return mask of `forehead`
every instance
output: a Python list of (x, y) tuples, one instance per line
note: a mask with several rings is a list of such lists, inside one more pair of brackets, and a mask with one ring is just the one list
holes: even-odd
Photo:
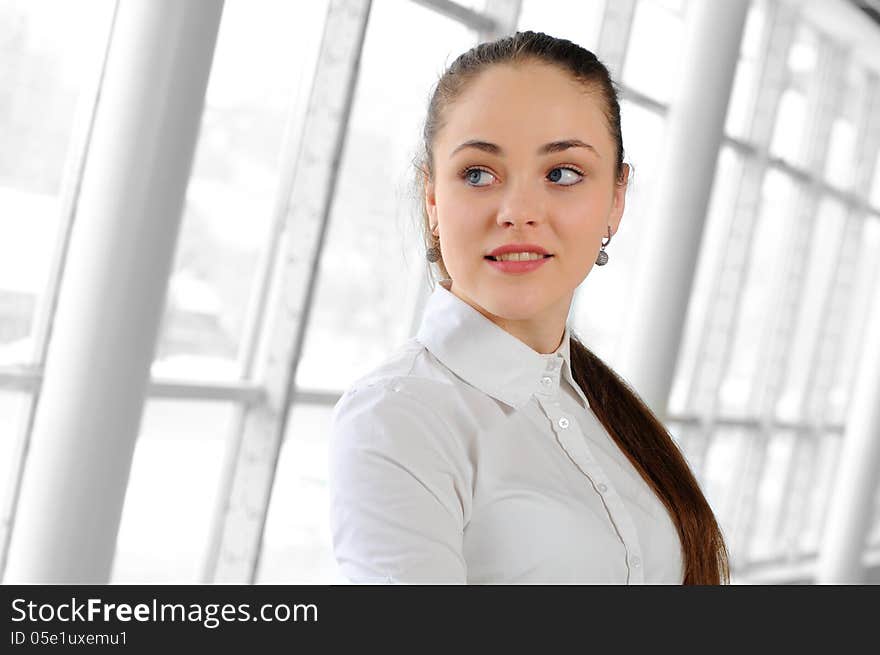
[(515, 66), (507, 64), (491, 66), (470, 82), (461, 95), (446, 108), (442, 129), (437, 137), (436, 149), (450, 151), (463, 141), (477, 137), (496, 142), (515, 150), (518, 145), (533, 151), (535, 146), (561, 138), (578, 138), (592, 144), (603, 154), (613, 146), (606, 122), (602, 97), (598, 91), (585, 86), (558, 67), (530, 62)]

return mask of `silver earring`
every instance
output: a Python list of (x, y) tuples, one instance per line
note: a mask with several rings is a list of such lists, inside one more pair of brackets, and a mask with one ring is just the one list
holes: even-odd
[[(435, 247), (431, 247), (426, 250), (426, 257), (427, 261), (432, 263), (436, 262), (440, 259), (440, 255), (439, 244)], [(431, 228), (431, 232), (432, 236), (437, 236), (433, 234), (436, 226)]]
[(601, 266), (605, 265), (609, 259), (607, 252), (605, 252), (605, 247), (610, 243), (611, 239), (611, 230), (609, 225), (608, 227), (608, 236), (606, 242), (604, 236), (596, 261), (596, 265)]

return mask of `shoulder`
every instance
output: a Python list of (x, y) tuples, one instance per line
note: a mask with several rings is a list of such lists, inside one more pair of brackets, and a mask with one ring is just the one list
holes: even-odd
[(451, 384), (423, 346), (411, 339), (382, 364), (357, 380), (348, 388), (335, 405), (331, 416), (329, 442), (330, 457), (332, 466), (360, 465), (372, 458), (381, 458), (387, 462), (430, 470), (439, 468), (468, 471), (470, 467), (462, 430), (450, 416), (439, 408), (445, 406), (442, 398), (455, 392)]
[(333, 408), (333, 424), (342, 419), (350, 419), (366, 413), (377, 419), (386, 413), (408, 413), (415, 419), (424, 420), (427, 415), (435, 414), (436, 400), (455, 392), (453, 380), (444, 366), (416, 338), (410, 338), (376, 366), (352, 381)]

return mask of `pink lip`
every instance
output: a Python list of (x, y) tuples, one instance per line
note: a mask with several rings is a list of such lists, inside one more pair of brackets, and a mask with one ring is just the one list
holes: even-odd
[(497, 261), (489, 259), (485, 259), (486, 262), (498, 270), (504, 273), (524, 273), (532, 271), (540, 267), (551, 259), (551, 257), (544, 257), (546, 258), (528, 261)]

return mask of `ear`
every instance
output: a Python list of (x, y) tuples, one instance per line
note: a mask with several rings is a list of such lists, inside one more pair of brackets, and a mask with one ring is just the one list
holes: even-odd
[(612, 234), (616, 233), (623, 215), (625, 204), (625, 197), (631, 168), (629, 164), (623, 164), (623, 176), (622, 181), (618, 182), (616, 180), (613, 196), (611, 211), (609, 217), (609, 224), (612, 229)]
[(430, 221), (430, 225), (438, 225), (434, 182), (430, 177), (425, 169), (420, 170), (424, 180), (424, 193), (425, 207)]

